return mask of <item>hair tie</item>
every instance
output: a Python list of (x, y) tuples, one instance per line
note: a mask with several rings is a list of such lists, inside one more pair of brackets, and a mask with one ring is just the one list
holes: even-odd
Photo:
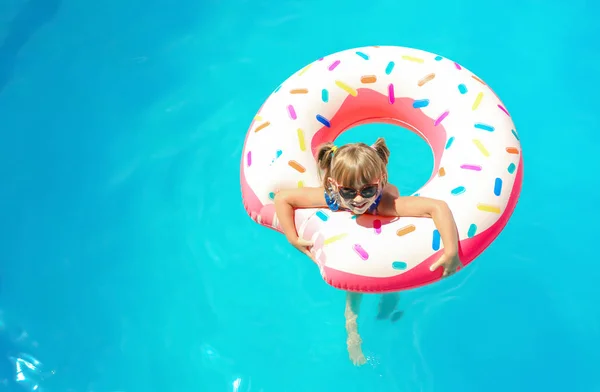
[(335, 153), (337, 151), (338, 147), (334, 145), (334, 146), (331, 147), (332, 154), (333, 153)]

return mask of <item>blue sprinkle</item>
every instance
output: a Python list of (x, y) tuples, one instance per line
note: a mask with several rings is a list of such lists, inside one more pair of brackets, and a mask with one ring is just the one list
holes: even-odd
[(322, 211), (319, 211), (315, 214), (323, 221), (327, 221), (328, 219), (328, 215), (326, 214)]
[(274, 199), (275, 195), (275, 193), (274, 192), (270, 192), (269, 194), (269, 198), (272, 200)]
[(326, 103), (327, 103), (329, 99), (329, 95), (328, 90), (324, 89), (322, 91), (322, 101)]
[(429, 104), (429, 100), (427, 99), (423, 99), (421, 100), (417, 100), (413, 102), (413, 108), (420, 108), (427, 107)]
[(330, 127), (331, 127), (329, 120), (326, 119), (326, 118), (319, 114), (317, 114), (316, 117), (317, 120), (324, 125), (329, 128)]
[(274, 93), (278, 92), (280, 90), (281, 86), (280, 84), (274, 91)]
[(458, 88), (460, 93), (463, 94), (467, 93), (467, 87), (463, 84), (459, 84)]
[(451, 191), (452, 196), (453, 195), (459, 195), (465, 192), (466, 190), (467, 189), (463, 186), (459, 186), (455, 188)]
[(511, 131), (514, 136), (517, 140), (520, 140), (515, 130), (513, 128)]
[(367, 54), (360, 52), (356, 52), (357, 55), (366, 60), (369, 60), (369, 56)]
[(454, 137), (450, 137), (446, 144), (445, 149), (451, 148), (450, 147), (455, 139)]
[(276, 158), (279, 158), (282, 154), (282, 150), (277, 150), (276, 153)]
[(468, 231), (467, 235), (469, 239), (470, 238), (474, 237), (477, 231), (477, 226), (475, 224), (471, 224), (468, 230)]
[(394, 68), (395, 64), (393, 61), (390, 61), (387, 66), (385, 70), (385, 73), (388, 75), (390, 75)]
[(496, 196), (500, 196), (502, 189), (502, 185), (503, 183), (501, 178), (496, 178), (495, 180), (494, 189), (494, 193)]
[(434, 230), (433, 233), (432, 245), (432, 249), (435, 251), (439, 250), (440, 246), (440, 234), (438, 230)]
[(398, 270), (403, 270), (407, 268), (407, 264), (404, 262), (400, 261), (396, 261), (392, 263), (392, 268)]
[(438, 55), (438, 56), (435, 57), (435, 61), (440, 61), (444, 58), (443, 57)]
[(352, 215), (351, 219), (356, 220), (357, 219), (357, 215)]
[(491, 132), (492, 132), (496, 129), (494, 127), (486, 124), (480, 123), (475, 123), (474, 126), (475, 128)]
[(513, 174), (515, 171), (516, 167), (514, 163), (511, 163), (508, 167), (507, 169), (510, 174)]

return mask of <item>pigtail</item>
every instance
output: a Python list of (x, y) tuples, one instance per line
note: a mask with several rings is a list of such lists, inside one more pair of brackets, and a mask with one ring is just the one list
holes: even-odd
[(321, 178), (325, 187), (327, 179), (330, 175), (331, 165), (334, 154), (335, 149), (335, 145), (329, 142), (325, 143), (318, 148), (317, 155), (317, 162), (318, 166), (321, 171)]
[(379, 137), (375, 142), (372, 146), (372, 147), (377, 153), (384, 163), (386, 165), (388, 164), (389, 160), (390, 152), (388, 148), (384, 139), (384, 138)]

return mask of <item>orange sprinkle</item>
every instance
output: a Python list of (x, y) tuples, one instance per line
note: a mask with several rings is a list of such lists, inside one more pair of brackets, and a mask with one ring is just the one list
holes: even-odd
[(398, 235), (396, 236), (403, 236), (412, 232), (416, 230), (416, 226), (411, 224), (397, 230), (396, 234)]
[(381, 46), (371, 46), (374, 48), (379, 48)]
[(473, 75), (472, 74), (472, 78), (477, 81), (484, 85), (486, 85), (485, 82), (484, 82), (480, 79), (477, 77)]
[(519, 150), (517, 148), (513, 147), (507, 147), (506, 150), (509, 154), (519, 154)]
[(290, 90), (290, 93), (293, 94), (306, 94), (308, 93), (308, 89), (304, 88), (299, 88), (301, 89), (294, 89)]
[(370, 83), (374, 83), (377, 81), (377, 77), (374, 75), (366, 75), (361, 77), (361, 83), (366, 84)]
[(257, 132), (269, 126), (271, 122), (267, 121), (266, 122), (262, 124), (255, 129), (255, 132)]
[(438, 172), (439, 176), (441, 177), (445, 176), (446, 173), (444, 168), (442, 167), (441, 167)]
[(427, 75), (420, 80), (418, 82), (418, 86), (420, 87), (427, 83), (435, 78), (435, 73), (432, 73)]
[(288, 163), (290, 167), (294, 168), (296, 170), (301, 173), (304, 173), (306, 170), (302, 165), (297, 162), (293, 160), (290, 160)]

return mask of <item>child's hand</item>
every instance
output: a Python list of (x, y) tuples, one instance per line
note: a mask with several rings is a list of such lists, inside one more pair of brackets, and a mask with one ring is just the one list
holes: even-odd
[(441, 266), (445, 267), (444, 268), (443, 277), (446, 277), (456, 272), (458, 268), (462, 265), (457, 253), (451, 252), (453, 253), (444, 253), (435, 263), (430, 266), (430, 271), (434, 271)]
[(313, 246), (313, 243), (310, 241), (308, 241), (298, 237), (294, 240), (290, 241), (292, 245), (298, 249), (299, 251), (303, 253), (309, 257), (316, 263), (316, 261), (308, 248)]

